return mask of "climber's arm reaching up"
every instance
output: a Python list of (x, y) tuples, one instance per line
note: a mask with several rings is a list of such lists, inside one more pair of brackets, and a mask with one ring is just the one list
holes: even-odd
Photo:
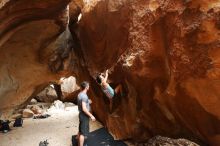
[(106, 82), (107, 84), (108, 74), (108, 70), (106, 70), (105, 75), (104, 82)]

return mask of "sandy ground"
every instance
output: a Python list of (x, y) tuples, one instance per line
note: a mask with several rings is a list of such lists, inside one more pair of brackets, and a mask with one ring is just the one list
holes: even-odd
[[(39, 142), (47, 139), (49, 143), (49, 146), (71, 146), (71, 136), (77, 134), (78, 130), (78, 110), (77, 106), (72, 106), (74, 107), (69, 107), (65, 110), (54, 110), (48, 113), (52, 115), (51, 116), (51, 117), (44, 119), (34, 119), (30, 118), (28, 119), (24, 119), (24, 122), (23, 127), (18, 127), (14, 128), (14, 126), (11, 131), (5, 134), (1, 133), (0, 134), (0, 146), (39, 146)], [(90, 131), (93, 131), (102, 127), (102, 126), (98, 121), (94, 122), (90, 121)]]

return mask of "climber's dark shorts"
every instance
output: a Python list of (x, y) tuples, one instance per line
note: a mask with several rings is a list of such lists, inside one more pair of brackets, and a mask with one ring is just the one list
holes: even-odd
[(89, 132), (89, 117), (82, 112), (80, 112), (79, 115), (79, 133), (84, 136), (87, 136)]

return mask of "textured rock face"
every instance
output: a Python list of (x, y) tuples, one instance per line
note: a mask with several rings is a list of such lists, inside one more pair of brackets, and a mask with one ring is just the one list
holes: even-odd
[(68, 65), (68, 61), (70, 51), (68, 31), (65, 31), (68, 21), (69, 12), (67, 7), (69, 0), (50, 0), (46, 1), (42, 0), (35, 0), (31, 1), (27, 0), (21, 0), (17, 1), (11, 0), (4, 0), (0, 2), (0, 67), (0, 111), (7, 111), (7, 109), (12, 109), (25, 102), (29, 97), (33, 96), (49, 84), (49, 82), (58, 80), (62, 75), (61, 71), (65, 70)]
[(61, 86), (62, 96), (62, 100), (67, 101), (72, 101), (78, 96), (75, 94), (79, 93), (77, 92), (80, 88), (76, 83), (76, 78), (72, 76), (70, 76), (70, 77), (62, 79), (60, 80), (62, 80), (61, 83), (62, 81)]
[(28, 118), (33, 117), (34, 113), (34, 112), (29, 109), (24, 109), (23, 112), (22, 116), (24, 117), (22, 118)]
[[(80, 37), (83, 57), (85, 61), (85, 68), (88, 68), (89, 78), (92, 84), (91, 97), (97, 102), (93, 102), (93, 109), (101, 120), (117, 138), (125, 139), (130, 138), (141, 141), (158, 134), (169, 136), (188, 136), (200, 139), (212, 145), (220, 145), (220, 70), (219, 66), (220, 46), (220, 2), (216, 0), (207, 1), (203, 0), (136, 0), (132, 1), (126, 0), (104, 0), (100, 1), (92, 0), (86, 3), (83, 11), (83, 15), (80, 25)], [(101, 72), (108, 68), (111, 72), (109, 79), (114, 84), (122, 84), (126, 91), (127, 95), (125, 98), (117, 97), (115, 111), (120, 117), (113, 117), (108, 115), (108, 101), (93, 78), (98, 72)]]
[(57, 93), (56, 92), (54, 88), (50, 85), (50, 86), (47, 87), (42, 91), (38, 94), (36, 94), (38, 95), (34, 98), (38, 100), (36, 101), (42, 102), (51, 103), (56, 100), (58, 99)]
[(161, 146), (159, 145), (168, 146), (199, 146), (199, 145), (195, 143), (185, 139), (173, 139), (165, 137), (157, 136), (152, 138), (145, 144), (143, 145), (146, 146)]
[[(18, 0), (1, 0), (0, 5), (0, 104), (0, 114), (17, 107), (35, 95), (50, 83), (54, 83), (64, 76), (76, 75), (77, 79), (91, 81), (91, 90), (89, 94), (93, 100), (93, 109), (97, 116), (118, 139), (133, 139), (137, 141), (144, 141), (153, 136), (158, 135), (177, 137), (187, 137), (199, 139), (211, 145), (219, 145), (220, 141), (220, 71), (219, 67), (220, 45), (220, 2), (216, 0), (100, 0), (85, 0), (85, 5), (82, 14), (82, 19), (79, 25), (79, 31), (75, 21), (83, 6), (82, 0), (72, 1), (68, 7), (69, 0)], [(110, 81), (113, 85), (122, 84), (127, 97), (116, 97), (114, 101), (114, 111), (117, 116), (110, 116), (108, 107), (109, 103), (94, 79), (96, 74), (110, 68)], [(67, 26), (69, 21), (74, 42), (80, 39), (81, 47), (79, 43), (73, 44)]]

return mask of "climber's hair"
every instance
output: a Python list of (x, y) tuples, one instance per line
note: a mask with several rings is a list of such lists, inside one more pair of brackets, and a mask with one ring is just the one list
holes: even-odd
[(80, 84), (82, 85), (80, 85), (82, 90), (83, 90), (90, 85), (89, 84), (87, 81), (85, 81)]
[(96, 77), (96, 81), (100, 84), (101, 84), (102, 80), (100, 76), (102, 74), (100, 74)]

